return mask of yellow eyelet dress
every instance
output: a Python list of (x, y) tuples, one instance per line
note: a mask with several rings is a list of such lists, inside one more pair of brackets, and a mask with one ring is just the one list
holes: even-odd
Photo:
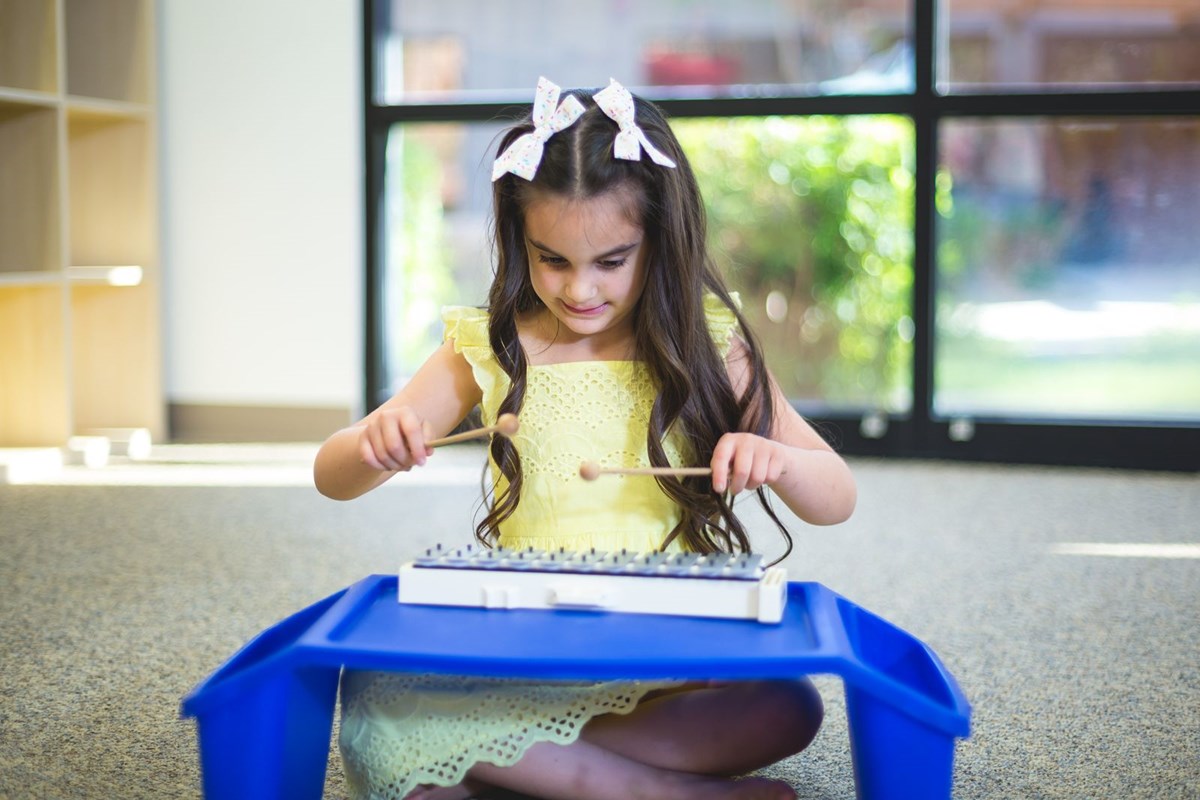
[[(482, 761), (504, 766), (515, 764), (530, 746), (539, 742), (572, 743), (588, 719), (606, 713), (629, 713), (649, 691), (678, 683), (671, 681), (558, 682), (404, 673), (348, 671), (342, 677), (340, 747), (349, 788), (355, 800), (400, 800), (420, 784), (452, 785), (462, 781), (468, 768)], [(644, 362), (604, 361), (529, 366), (519, 431), (513, 440), (521, 458), (524, 486), (517, 510), (501, 527), (500, 544), (512, 548), (647, 551), (657, 549), (679, 520), (679, 510), (651, 478), (615, 476), (587, 483), (578, 475), (581, 462), (590, 461), (606, 466), (643, 466), (649, 464), (645, 441), (656, 388)], [(482, 391), (481, 411), (484, 425), (493, 424), (510, 383), (489, 349), (486, 310), (453, 306), (444, 310), (445, 336), (467, 360)], [(728, 351), (736, 324), (735, 316), (714, 297), (705, 299), (709, 329), (722, 355)], [(687, 464), (683, 449), (670, 436), (663, 446), (672, 464)], [(498, 495), (506, 486), (494, 463), (491, 471)]]

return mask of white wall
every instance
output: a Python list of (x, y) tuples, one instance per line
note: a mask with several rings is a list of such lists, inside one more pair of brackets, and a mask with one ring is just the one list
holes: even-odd
[(288, 0), (167, 0), (159, 3), (159, 79), (165, 389), (168, 402), (182, 404), (359, 408), (362, 387), (362, 144), (360, 3), (348, 0), (297, 3)]

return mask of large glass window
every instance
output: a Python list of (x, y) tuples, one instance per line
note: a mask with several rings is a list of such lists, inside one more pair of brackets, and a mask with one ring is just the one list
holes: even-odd
[[(673, 123), (700, 182), (710, 220), (710, 242), (720, 268), (741, 296), (744, 310), (762, 339), (769, 363), (789, 396), (811, 408), (881, 409), (904, 415), (911, 406), (912, 166), (912, 128), (902, 117), (681, 119)], [(394, 124), (388, 136), (385, 202), (384, 338), (390, 392), (400, 387), (441, 340), (440, 308), (449, 304), (483, 305), (490, 277), (490, 164), (500, 124)]]
[(664, 107), (689, 156), (706, 198), (711, 249), (764, 344), (768, 362), (791, 401), (845, 452), (1200, 469), (1200, 228), (1193, 221), (1200, 191), (1200, 0), (678, 0), (480, 3), (475, 0), (364, 0), (371, 68), (366, 71), (368, 308), (367, 405), (372, 407), (401, 385), (441, 339), (441, 306), (483, 303), (491, 274), (489, 169), (499, 131), (529, 104), (537, 78), (543, 74), (563, 86), (600, 86), (611, 76)]
[(870, 409), (905, 415), (911, 408), (912, 280), (912, 125), (905, 119), (893, 117), (774, 117), (682, 120), (674, 124), (704, 193), (709, 218), (711, 249), (731, 284), (741, 294), (746, 315), (763, 342), (768, 362), (787, 395), (806, 408)]
[(1032, 91), (1161, 86), (1200, 86), (1200, 4), (1193, 0), (1039, 0), (1035, 2), (997, 2), (993, 0), (944, 0), (946, 49), (940, 76), (942, 84), (955, 92)]
[(484, 305), (490, 276), (491, 257), (488, 233), (491, 198), (487, 155), (501, 126), (497, 124), (416, 123), (391, 125), (387, 135), (382, 248), (382, 343), (388, 395), (398, 389), (442, 341), (441, 308), (447, 305)]
[(912, 88), (908, 0), (675, 0), (671, 2), (617, 2), (606, 0), (480, 2), (476, 0), (392, 0), (387, 4), (380, 65), (379, 97), (386, 104), (498, 99), (524, 101), (543, 72), (562, 86), (602, 86), (610, 75), (630, 87), (655, 87), (655, 97), (706, 97), (855, 92), (909, 92)]
[(1073, 118), (1052, 120), (1040, 119), (952, 120), (944, 125), (939, 170), (938, 311), (935, 410), (944, 416), (1079, 417), (1200, 420), (1200, 229), (1193, 220), (1200, 203), (1200, 120), (1192, 118), (1166, 120)]

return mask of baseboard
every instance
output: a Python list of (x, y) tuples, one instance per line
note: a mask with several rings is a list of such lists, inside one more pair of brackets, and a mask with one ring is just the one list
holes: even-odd
[(351, 409), (335, 407), (312, 407), (196, 404), (173, 403), (168, 406), (170, 441), (183, 443), (290, 442), (322, 441), (335, 431), (353, 422)]

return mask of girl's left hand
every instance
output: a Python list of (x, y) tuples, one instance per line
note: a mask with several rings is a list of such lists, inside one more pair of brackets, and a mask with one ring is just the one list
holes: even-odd
[(784, 473), (786, 464), (785, 446), (778, 442), (750, 433), (724, 433), (714, 449), (711, 461), (713, 490), (719, 493), (727, 491), (735, 495), (745, 490), (754, 490), (773, 483)]

